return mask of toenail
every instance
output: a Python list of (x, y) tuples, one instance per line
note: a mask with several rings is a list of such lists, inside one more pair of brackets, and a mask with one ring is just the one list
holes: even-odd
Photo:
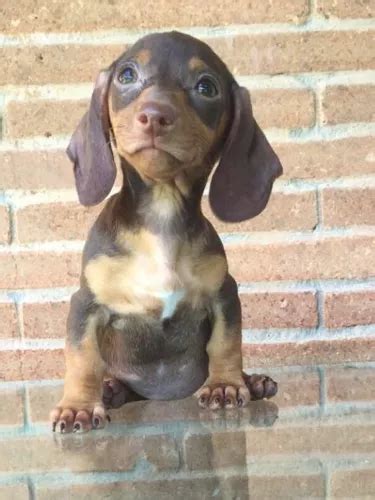
[(95, 428), (96, 427), (99, 425), (100, 421), (98, 417), (95, 417), (93, 423)]
[(77, 421), (74, 425), (73, 431), (75, 432), (81, 429), (81, 424), (78, 422)]
[(60, 431), (62, 432), (64, 431), (66, 426), (64, 422), (61, 422), (60, 427)]

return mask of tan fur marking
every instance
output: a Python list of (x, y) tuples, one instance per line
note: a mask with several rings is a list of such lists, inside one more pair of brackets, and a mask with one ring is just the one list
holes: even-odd
[(154, 313), (162, 309), (162, 303), (157, 295), (165, 290), (173, 288), (173, 276), (168, 266), (163, 248), (157, 237), (147, 230), (143, 229), (138, 232), (124, 232), (119, 234), (117, 241), (129, 255), (111, 257), (103, 255), (91, 260), (86, 267), (85, 274), (88, 285), (95, 295), (97, 302), (103, 304), (120, 313), (144, 313), (149, 312)]
[[(115, 111), (113, 107), (111, 94), (109, 98), (109, 109), (110, 119), (116, 140), (118, 152), (136, 169), (144, 181), (173, 182), (183, 172), (186, 179), (193, 180), (208, 174), (204, 169), (209, 169), (211, 165), (206, 165), (206, 157), (217, 137), (216, 131), (212, 130), (204, 124), (189, 103), (184, 91), (162, 91), (156, 86), (151, 86), (143, 91), (139, 97), (122, 109)], [(145, 137), (135, 121), (135, 115), (144, 102), (155, 101), (171, 105), (177, 110), (179, 118), (171, 131), (164, 136), (158, 138), (158, 146), (159, 150), (145, 149), (137, 151), (138, 144), (144, 144)], [(186, 182), (182, 185), (186, 188), (191, 182)]]
[(202, 70), (206, 68), (208, 68), (207, 67), (203, 60), (195, 56), (189, 60), (188, 65), (189, 69), (193, 71), (196, 70)]
[(243, 385), (242, 370), (241, 335), (241, 325), (231, 327), (233, 331), (229, 331), (222, 311), (218, 305), (215, 311), (215, 320), (211, 336), (206, 348), (209, 359), (209, 377), (205, 385), (224, 383), (227, 385)]
[(63, 398), (57, 406), (68, 408), (92, 408), (97, 404), (102, 404), (102, 385), (105, 369), (105, 365), (99, 351), (96, 334), (97, 320), (95, 316), (91, 316), (87, 320), (86, 332), (81, 342), (78, 346), (74, 346), (67, 344), (65, 350), (66, 370), (64, 386), (64, 394)]
[(143, 65), (147, 65), (150, 62), (151, 58), (151, 52), (147, 49), (142, 49), (136, 54), (135, 59), (138, 62)]

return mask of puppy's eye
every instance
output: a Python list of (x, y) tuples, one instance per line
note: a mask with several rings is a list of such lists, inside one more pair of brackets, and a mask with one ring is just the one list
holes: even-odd
[(204, 77), (200, 79), (195, 87), (196, 91), (201, 95), (205, 97), (212, 98), (218, 95), (218, 90), (216, 85), (211, 79), (207, 77)]
[(136, 70), (132, 67), (131, 66), (127, 66), (119, 73), (118, 78), (119, 82), (122, 84), (129, 84), (134, 83), (137, 81), (138, 77)]

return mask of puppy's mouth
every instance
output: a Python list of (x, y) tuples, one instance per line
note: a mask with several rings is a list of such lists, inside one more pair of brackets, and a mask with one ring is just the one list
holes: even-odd
[(144, 154), (156, 156), (156, 157), (161, 154), (166, 154), (172, 157), (180, 163), (187, 161), (187, 155), (180, 151), (175, 151), (170, 148), (165, 144), (158, 141), (158, 138), (151, 138), (146, 141), (135, 142), (124, 147), (127, 154), (131, 155), (140, 154)]

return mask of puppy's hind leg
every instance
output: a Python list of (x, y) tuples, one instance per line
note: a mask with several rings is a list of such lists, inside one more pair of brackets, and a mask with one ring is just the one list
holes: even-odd
[(117, 379), (113, 378), (104, 381), (103, 386), (103, 402), (106, 409), (116, 409), (129, 402), (144, 400), (145, 398), (137, 394), (133, 391), (124, 383)]

